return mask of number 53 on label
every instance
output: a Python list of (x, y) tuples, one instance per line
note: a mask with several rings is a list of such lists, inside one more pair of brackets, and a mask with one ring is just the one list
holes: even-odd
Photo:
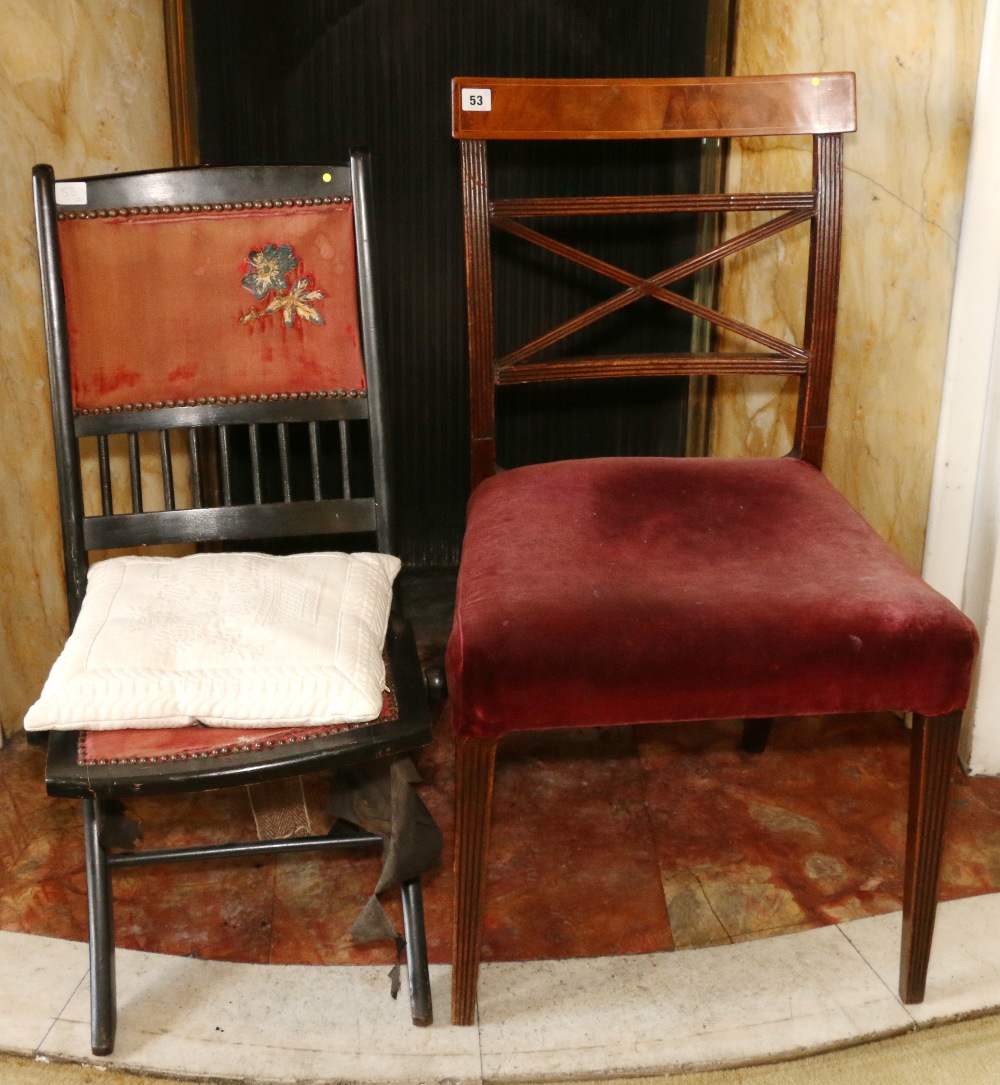
[(462, 88), (461, 105), (463, 111), (479, 111), (486, 112), (491, 111), (491, 90), (487, 88)]

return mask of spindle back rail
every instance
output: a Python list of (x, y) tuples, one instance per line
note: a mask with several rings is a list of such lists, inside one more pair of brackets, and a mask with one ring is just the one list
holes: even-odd
[[(100, 478), (100, 515), (88, 516), (83, 525), (86, 549), (106, 549), (167, 542), (202, 542), (210, 540), (267, 538), (274, 535), (377, 531), (376, 508), (371, 481), (351, 465), (364, 434), (352, 433), (352, 422), (369, 420), (367, 397), (362, 391), (342, 400), (333, 395), (323, 398), (256, 403), (187, 405), (77, 417), (73, 426), (77, 440), (95, 439)], [(143, 466), (140, 437), (147, 432), (155, 436), (162, 509), (148, 510), (144, 498)], [(174, 481), (175, 443), (170, 439), (173, 431), (181, 433), (188, 453), (184, 467), (190, 466), (190, 508), (178, 507)], [(126, 441), (127, 486), (114, 477), (113, 439), (120, 434)], [(116, 508), (116, 482), (129, 494), (128, 509)], [(366, 497), (357, 493), (363, 485)]]

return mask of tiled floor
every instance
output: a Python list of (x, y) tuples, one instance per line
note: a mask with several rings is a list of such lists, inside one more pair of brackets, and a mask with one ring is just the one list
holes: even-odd
[[(402, 1005), (372, 1011), (399, 1032), (374, 1071), (339, 1049), (336, 1077), (400, 1078), (392, 1060), (417, 1051), (441, 1059), (431, 1077), (494, 1077), (567, 1072), (566, 1051), (576, 1051), (577, 1073), (733, 1061), (912, 1027), (914, 1019), (892, 995), (901, 893), (908, 737), (901, 720), (888, 716), (778, 722), (765, 755), (742, 754), (736, 723), (521, 736), (500, 746), (483, 959), (479, 1031), (446, 1028), (448, 969), (434, 969), (438, 1025), (429, 1034), (408, 1030)], [(147, 1028), (152, 1013), (167, 1034), (188, 1010), (159, 1007), (177, 983), (238, 1005), (259, 975), (278, 985), (263, 999), (281, 1021), (290, 1012), (279, 993), (289, 983), (301, 999), (321, 998), (325, 984), (360, 985), (351, 999), (381, 1003), (392, 947), (352, 945), (346, 930), (377, 879), (378, 857), (345, 854), (161, 867), (115, 874), (117, 945), (143, 952), (119, 956), (123, 1035), (116, 1054), (125, 1064), (197, 1073), (199, 1043), (211, 1054), (220, 1035), (191, 1039), (205, 1021), (177, 1025), (194, 1045), (191, 1065), (173, 1065)], [(85, 947), (85, 888), (79, 814), (73, 802), (46, 799), (42, 787), (43, 754), (18, 737), (0, 752), (0, 931), (0, 958), (19, 968), (53, 968), (60, 978), (75, 977), (62, 1003), (39, 1007), (49, 1050), (85, 1054)], [(1000, 780), (960, 778), (956, 787), (942, 885), (942, 900), (980, 896), (943, 913), (967, 918), (971, 907), (999, 914), (1000, 875)], [(424, 880), (430, 961), (443, 967), (450, 952), (453, 754), (445, 709), (438, 721), (435, 742), (417, 758), (425, 780), (421, 793), (445, 833), (442, 866)], [(151, 843), (209, 841), (254, 831), (245, 791), (130, 804)], [(449, 577), (411, 578), (405, 591), (427, 663), (440, 662), (449, 618)], [(970, 959), (961, 932), (948, 932), (965, 969), (985, 969), (979, 987), (1000, 989), (1000, 952)], [(262, 965), (378, 965), (376, 969), (280, 969), (198, 968), (206, 960)], [(323, 780), (307, 787), (315, 830), (325, 819)], [(580, 1052), (580, 1028), (605, 1052), (593, 1067)], [(333, 1040), (307, 1039), (296, 1025), (291, 1030), (321, 1062)], [(728, 1034), (731, 1024), (744, 1041), (702, 1044), (706, 1033)], [(554, 999), (560, 1016), (539, 1032), (538, 1016)], [(352, 1027), (352, 1042), (376, 1025), (362, 1014)], [(757, 974), (775, 967), (786, 976), (771, 989)], [(218, 1029), (246, 1029), (237, 1008)], [(734, 989), (762, 990), (733, 1009)], [(673, 995), (680, 975), (691, 988), (681, 1005)], [(775, 1023), (813, 1020), (811, 1032)], [(605, 1019), (612, 1002), (628, 1026)], [(309, 1077), (310, 1054), (291, 1077)], [(225, 1059), (210, 1072), (227, 1074)]]

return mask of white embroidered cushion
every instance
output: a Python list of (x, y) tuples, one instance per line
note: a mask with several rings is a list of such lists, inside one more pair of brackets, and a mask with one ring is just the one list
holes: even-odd
[(241, 554), (198, 554), (181, 558), (121, 557), (99, 562), (90, 569), (86, 594), (75, 628), (50, 673), (38, 702), (29, 709), (24, 725), (27, 730), (56, 730), (178, 727), (198, 723), (214, 726), (269, 727), (282, 723), (307, 726), (372, 720), (381, 713), (385, 674), (382, 653), (398, 559), (389, 555), (326, 553), (280, 556)]

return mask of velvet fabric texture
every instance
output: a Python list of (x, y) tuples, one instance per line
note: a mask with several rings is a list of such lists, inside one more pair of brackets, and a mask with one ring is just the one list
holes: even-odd
[(350, 203), (279, 209), (183, 212), (60, 220), (59, 239), (66, 293), (74, 408), (83, 409), (213, 397), (365, 389), (357, 307), (353, 212)]
[(883, 710), (944, 714), (966, 705), (977, 644), (976, 629), (958, 610), (917, 576), (816, 469), (798, 460), (617, 458), (558, 462), (510, 470), (480, 484), (470, 503), (447, 666), (455, 732), (486, 739), (521, 730), (713, 719), (814, 715)]

